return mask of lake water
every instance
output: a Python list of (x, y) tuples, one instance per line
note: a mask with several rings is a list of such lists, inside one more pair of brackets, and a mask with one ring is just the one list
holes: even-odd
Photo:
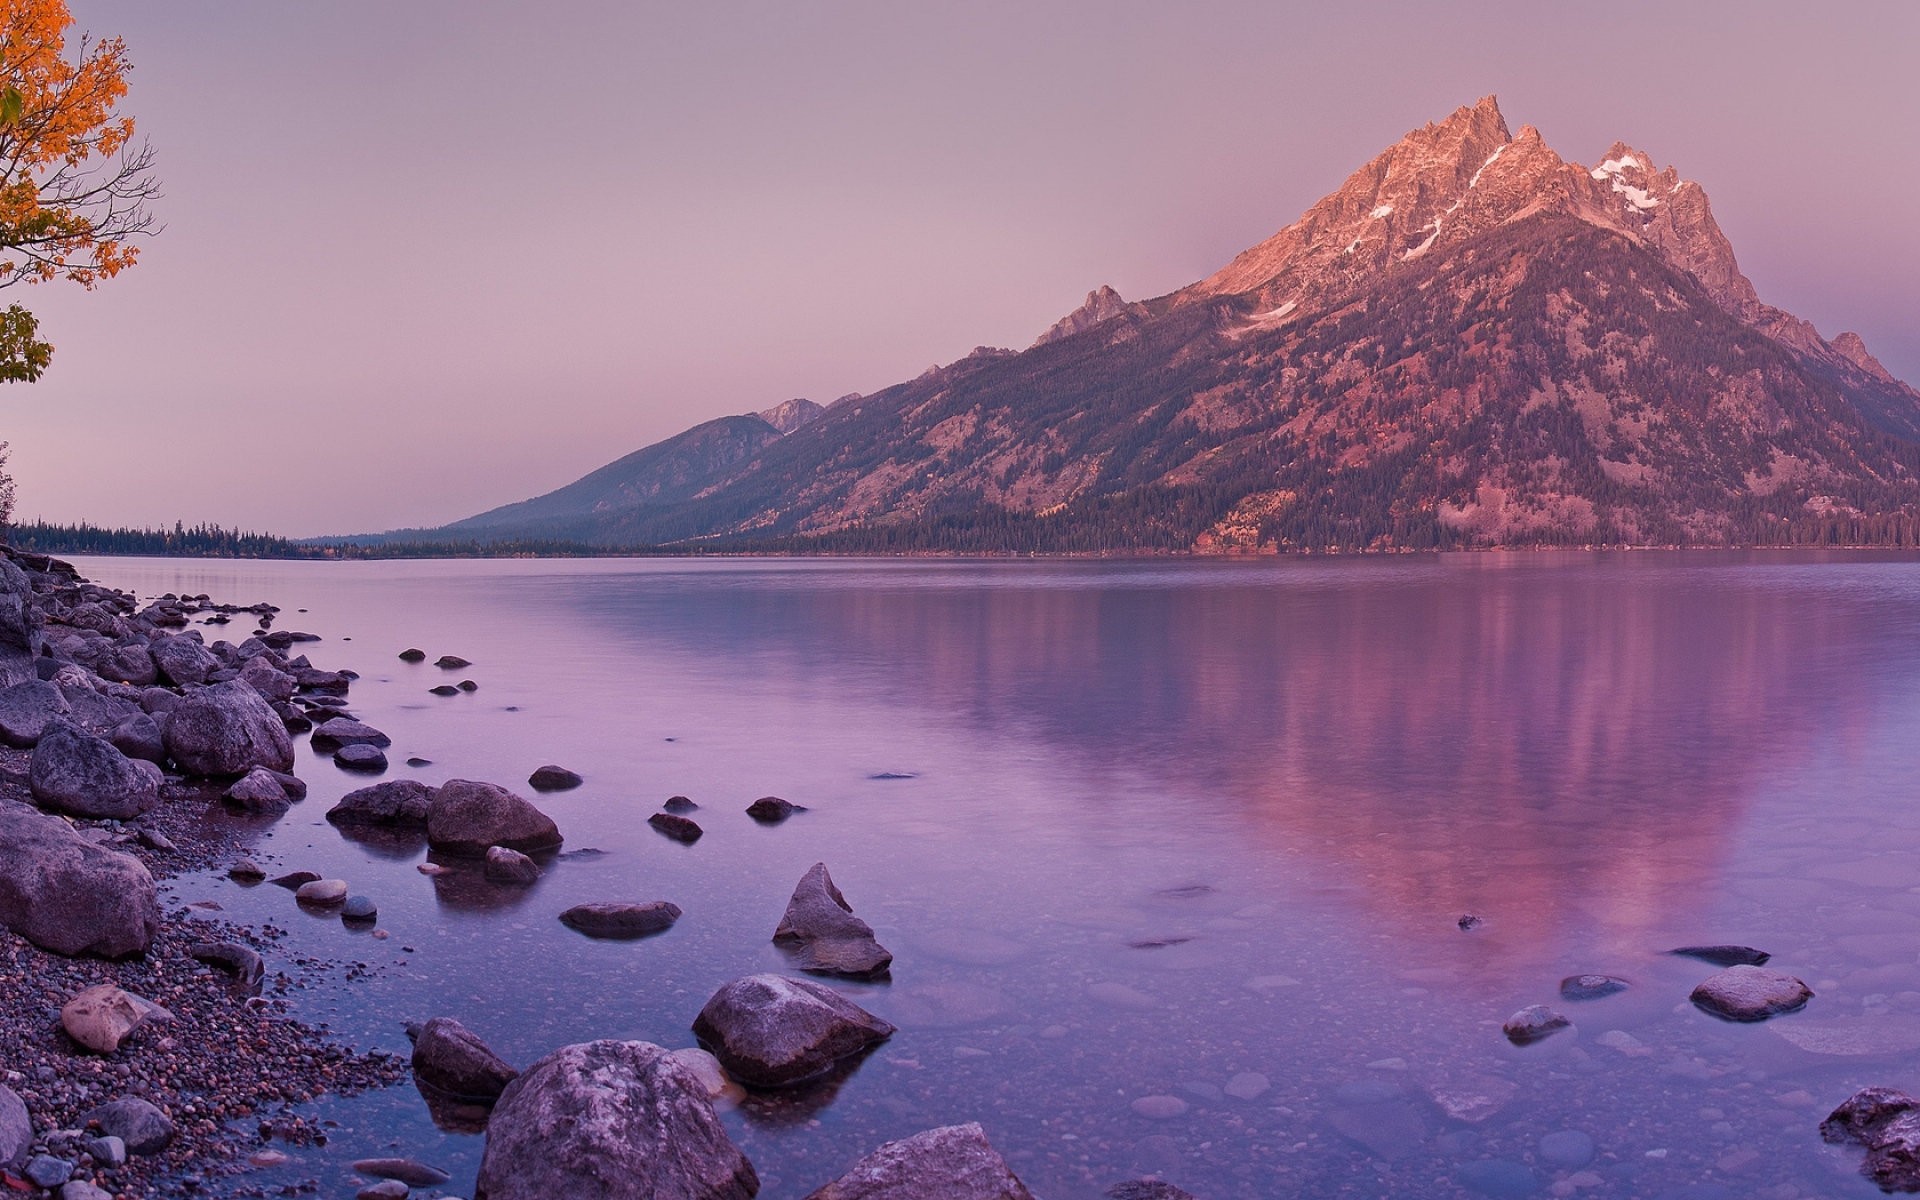
[[(393, 776), (523, 782), (543, 762), (580, 770), (586, 786), (537, 799), (577, 850), (525, 891), (418, 873), (425, 847), (350, 842), (322, 820), (337, 796), (365, 782), (300, 749), (313, 796), (257, 838), (274, 865), (340, 877), (379, 903), (385, 942), (298, 910), (287, 892), (199, 874), (174, 881), (173, 901), (216, 900), (234, 920), (289, 927), (285, 954), (367, 966), (293, 995), (293, 1011), (357, 1046), (406, 1050), (403, 1021), (455, 1015), (518, 1067), (576, 1040), (637, 1037), (680, 1048), (702, 1003), (725, 980), (785, 966), (769, 937), (799, 876), (819, 860), (897, 958), (890, 985), (837, 985), (901, 1030), (842, 1080), (748, 1102), (723, 1118), (774, 1198), (802, 1197), (885, 1140), (975, 1119), (1042, 1200), (1093, 1198), (1117, 1181), (1154, 1174), (1209, 1200), (1243, 1197), (1547, 1195), (1717, 1197), (1875, 1196), (1851, 1153), (1820, 1144), (1818, 1119), (1859, 1085), (1920, 1085), (1920, 563), (1883, 556), (1539, 553), (1281, 562), (653, 561), (282, 563), (89, 559), (82, 572), (117, 587), (283, 605), (279, 627), (314, 631), (316, 665), (357, 669), (351, 707), (393, 737)], [(454, 1172), (444, 1194), (469, 1196), (482, 1138), (437, 1130), (416, 1091), (403, 1087), (307, 1108), (339, 1124), (329, 1145), (245, 1182), (322, 1179), (322, 1194), (348, 1194), (352, 1158), (403, 1152)], [(1662, 952), (1699, 942), (1752, 944), (1818, 992), (1805, 1012), (1749, 1027), (1695, 1012), (1687, 992), (1717, 968)], [(671, 899), (687, 914), (668, 935), (631, 943), (590, 942), (555, 919), (580, 901)], [(1537, 1002), (1567, 1013), (1575, 1028), (1523, 1050), (1501, 1036), (1502, 1019)], [(688, 848), (643, 823), (672, 794), (692, 796), (706, 837)], [(1564, 975), (1620, 975), (1632, 989), (1596, 1002), (1559, 1000)], [(759, 827), (741, 810), (768, 793), (811, 808), (782, 826)], [(480, 690), (444, 700), (426, 690), (464, 675)], [(430, 665), (443, 652), (474, 661), (455, 677)]]

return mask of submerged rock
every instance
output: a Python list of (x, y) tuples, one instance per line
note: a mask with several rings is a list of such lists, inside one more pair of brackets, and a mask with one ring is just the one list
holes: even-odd
[(348, 770), (375, 773), (386, 770), (389, 764), (385, 752), (377, 746), (369, 744), (352, 744), (340, 748), (332, 757), (337, 767)]
[(667, 813), (681, 815), (698, 810), (700, 806), (687, 797), (678, 795), (669, 798), (663, 803), (662, 808)]
[(139, 859), (89, 843), (64, 821), (17, 802), (0, 800), (0, 924), (44, 949), (67, 955), (90, 953), (112, 958), (146, 951), (160, 927), (160, 912), (153, 879)]
[(893, 955), (878, 943), (870, 926), (856, 916), (830, 876), (824, 863), (816, 863), (802, 878), (772, 939), (791, 954), (795, 967), (804, 971), (869, 979), (889, 973)]
[(436, 1017), (427, 1022), (415, 1040), (412, 1065), (416, 1078), (452, 1098), (480, 1102), (493, 1102), (519, 1073), (501, 1059), (476, 1035), (453, 1017)]
[(584, 781), (580, 775), (566, 768), (553, 764), (538, 767), (529, 777), (529, 786), (538, 792), (565, 790), (580, 786)]
[(1814, 994), (1805, 983), (1794, 977), (1757, 966), (1743, 964), (1730, 967), (1699, 984), (1690, 995), (1691, 1001), (1704, 1011), (1727, 1020), (1739, 1022), (1758, 1022), (1772, 1016), (1795, 1011), (1803, 1007)]
[(715, 1055), (731, 1077), (753, 1087), (784, 1087), (825, 1072), (840, 1060), (889, 1038), (896, 1028), (820, 983), (763, 973), (734, 980), (720, 988), (702, 1009), (692, 1028), (703, 1045)]
[(507, 1088), (492, 1116), (475, 1189), (476, 1200), (550, 1200), (559, 1196), (602, 1200), (750, 1200), (760, 1187), (753, 1167), (731, 1141), (697, 1079), (666, 1050), (650, 1043), (605, 1040), (564, 1047), (540, 1060)]
[(1138, 1180), (1119, 1183), (1108, 1189), (1104, 1195), (1110, 1200), (1198, 1200), (1189, 1193), (1173, 1185), (1158, 1180)]
[(432, 1187), (447, 1182), (451, 1177), (446, 1171), (413, 1160), (401, 1158), (360, 1159), (352, 1163), (352, 1169), (360, 1174), (397, 1181), (413, 1187)]
[(662, 812), (654, 814), (648, 818), (648, 824), (659, 833), (681, 843), (690, 845), (699, 840), (705, 831), (692, 819), (683, 816)]
[(461, 669), (472, 665), (470, 661), (456, 655), (444, 655), (436, 661), (435, 665), (443, 669), (454, 670)]
[(1565, 1000), (1592, 1000), (1602, 998), (1628, 990), (1630, 986), (1626, 981), (1606, 975), (1588, 974), (1566, 977), (1560, 984), (1560, 995)]
[(665, 900), (640, 903), (594, 903), (577, 905), (564, 911), (559, 918), (564, 924), (590, 937), (616, 939), (632, 939), (659, 933), (671, 928), (683, 912), (675, 905)]
[(563, 840), (553, 820), (527, 801), (505, 789), (492, 784), (457, 779), (448, 781), (436, 792), (429, 811), (427, 826), (430, 846), (443, 852), (479, 857), (496, 844), (525, 853), (557, 848)]
[(1519, 1011), (1507, 1019), (1502, 1028), (1508, 1039), (1516, 1045), (1530, 1045), (1571, 1026), (1571, 1022), (1563, 1015), (1543, 1005), (1534, 1005)]
[[(838, 1179), (811, 1193), (805, 1200), (1033, 1200), (1032, 1194), (988, 1141), (978, 1122), (932, 1129), (885, 1145), (859, 1161)], [(1176, 1190), (1171, 1193), (1131, 1193), (1161, 1199), (1168, 1195), (1185, 1196)]]
[(1668, 951), (1671, 955), (1695, 958), (1722, 967), (1730, 967), (1738, 965), (1762, 966), (1770, 960), (1771, 954), (1750, 947), (1735, 945), (1708, 945), (1683, 947)]
[(542, 871), (528, 856), (504, 847), (495, 846), (489, 848), (486, 854), (483, 871), (484, 877), (491, 882), (521, 885), (531, 884), (540, 878)]
[(793, 804), (779, 797), (767, 796), (754, 801), (745, 811), (751, 818), (763, 824), (778, 824), (794, 814), (807, 811), (805, 807)]

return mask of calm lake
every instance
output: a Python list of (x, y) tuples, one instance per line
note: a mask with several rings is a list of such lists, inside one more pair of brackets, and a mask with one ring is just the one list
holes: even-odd
[[(819, 860), (896, 958), (890, 985), (834, 984), (901, 1030), (844, 1077), (791, 1094), (756, 1096), (723, 1116), (772, 1198), (801, 1198), (887, 1139), (975, 1119), (1041, 1200), (1091, 1200), (1119, 1181), (1153, 1174), (1207, 1199), (1304, 1196), (1876, 1197), (1851, 1152), (1822, 1146), (1818, 1120), (1860, 1085), (1920, 1086), (1920, 564), (1889, 556), (1537, 553), (1283, 562), (589, 561), (290, 563), (85, 558), (84, 575), (147, 596), (169, 591), (283, 606), (276, 628), (313, 631), (315, 665), (358, 670), (350, 707), (393, 737), (391, 777), (484, 779), (509, 785), (555, 817), (571, 850), (528, 890), (418, 873), (425, 845), (355, 843), (322, 819), (338, 796), (369, 781), (299, 748), (312, 797), (256, 836), (262, 862), (341, 878), (378, 902), (385, 941), (299, 909), (288, 892), (200, 873), (173, 880), (169, 907), (212, 899), (235, 921), (288, 928), (284, 954), (342, 965), (291, 996), (293, 1012), (356, 1046), (408, 1050), (402, 1023), (451, 1014), (520, 1068), (562, 1044), (608, 1037), (690, 1047), (697, 1010), (729, 978), (785, 967), (770, 937), (796, 881)], [(321, 1195), (351, 1194), (351, 1159), (400, 1152), (453, 1172), (442, 1194), (469, 1197), (483, 1139), (436, 1129), (418, 1092), (409, 1085), (305, 1109), (337, 1123), (328, 1146), (236, 1182), (270, 1188), (318, 1177)], [(1818, 993), (1802, 1013), (1744, 1027), (1693, 1010), (1687, 992), (1718, 968), (1663, 952), (1700, 942), (1755, 945)], [(582, 901), (659, 899), (686, 910), (671, 933), (639, 942), (591, 942), (555, 919)], [(1553, 1005), (1574, 1028), (1522, 1050), (1502, 1037), (1501, 1021), (1530, 1004)], [(697, 801), (705, 838), (683, 847), (644, 824), (675, 793)], [(1577, 973), (1615, 974), (1633, 987), (1595, 1002), (1561, 1001), (1559, 981)], [(524, 780), (550, 761), (587, 777), (578, 790), (536, 798)], [(755, 825), (742, 809), (770, 793), (810, 808), (777, 828)], [(465, 676), (479, 691), (443, 700), (426, 689)], [(473, 660), (455, 675), (431, 665), (443, 653)]]

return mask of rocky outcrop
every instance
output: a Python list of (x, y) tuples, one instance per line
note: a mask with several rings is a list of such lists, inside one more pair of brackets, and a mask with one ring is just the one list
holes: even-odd
[(540, 1060), (505, 1090), (492, 1116), (475, 1190), (476, 1200), (748, 1200), (758, 1192), (758, 1180), (751, 1164), (731, 1142), (697, 1079), (667, 1051), (651, 1043), (604, 1040), (565, 1047)]
[(294, 760), (292, 741), (278, 715), (252, 687), (236, 679), (187, 694), (169, 714), (164, 736), (169, 755), (187, 773), (205, 776), (233, 776), (261, 766), (279, 772), (291, 771)]
[(160, 770), (151, 762), (129, 759), (109, 741), (84, 732), (63, 721), (50, 726), (34, 750), (29, 772), (30, 792), (39, 804), (74, 816), (128, 820), (146, 813), (157, 804), (162, 777)]
[(1104, 286), (1088, 294), (1083, 304), (1040, 335), (1033, 344), (1036, 348), (1075, 335), (1128, 312), (1130, 307), (1111, 286)]
[(0, 800), (0, 924), (44, 949), (67, 955), (90, 954), (114, 958), (145, 951), (159, 930), (160, 913), (153, 879), (138, 859), (86, 842), (65, 822), (16, 802)]
[(911, 1137), (884, 1144), (831, 1183), (811, 1193), (805, 1200), (1033, 1200), (1032, 1195), (986, 1138), (978, 1122), (929, 1130)]
[(752, 1087), (783, 1087), (799, 1083), (830, 1070), (837, 1062), (888, 1039), (895, 1027), (819, 983), (764, 973), (735, 980), (721, 987), (702, 1009), (692, 1030), (735, 1080)]
[(411, 1064), (418, 1080), (455, 1099), (486, 1103), (495, 1101), (519, 1073), (501, 1059), (476, 1035), (452, 1017), (437, 1017), (427, 1021), (415, 1040)]
[(858, 918), (832, 880), (824, 863), (816, 863), (802, 878), (773, 937), (799, 970), (855, 978), (874, 978), (888, 974), (893, 955), (878, 943), (870, 926)]
[(495, 784), (455, 779), (438, 788), (429, 810), (427, 826), (429, 844), (438, 851), (475, 857), (483, 856), (489, 847), (497, 845), (527, 853), (558, 848), (563, 840), (554, 822), (526, 800)]

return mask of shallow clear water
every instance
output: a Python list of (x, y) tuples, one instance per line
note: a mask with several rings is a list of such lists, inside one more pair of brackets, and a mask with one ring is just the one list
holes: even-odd
[[(769, 939), (795, 881), (819, 860), (897, 958), (891, 985), (845, 987), (901, 1032), (835, 1084), (747, 1104), (724, 1117), (773, 1197), (801, 1197), (886, 1139), (975, 1119), (1044, 1200), (1097, 1196), (1116, 1181), (1153, 1173), (1210, 1200), (1232, 1197), (1570, 1194), (1659, 1197), (1876, 1195), (1849, 1153), (1820, 1145), (1817, 1120), (1858, 1085), (1920, 1086), (1920, 563), (1882, 556), (1505, 554), (1250, 563), (667, 561), (320, 563), (84, 560), (83, 573), (114, 586), (283, 605), (279, 627), (314, 631), (313, 661), (360, 671), (351, 706), (394, 737), (389, 775), (522, 782), (547, 761), (580, 770), (584, 788), (538, 799), (577, 850), (524, 892), (416, 872), (425, 847), (349, 842), (322, 819), (337, 796), (365, 782), (300, 749), (313, 796), (257, 838), (278, 866), (342, 877), (380, 904), (384, 942), (298, 910), (287, 892), (198, 874), (174, 882), (176, 901), (215, 899), (235, 920), (288, 926), (287, 954), (368, 964), (367, 977), (294, 993), (295, 1010), (357, 1046), (405, 1050), (402, 1022), (453, 1014), (520, 1067), (568, 1042), (615, 1036), (684, 1047), (703, 1000), (730, 977), (783, 967)], [(340, 1125), (330, 1145), (247, 1182), (319, 1177), (337, 1194), (354, 1157), (403, 1152), (453, 1171), (447, 1194), (469, 1194), (482, 1139), (436, 1131), (417, 1092), (402, 1088), (310, 1107)], [(1819, 993), (1803, 1013), (1752, 1027), (1717, 1022), (1685, 1003), (1712, 967), (1662, 951), (1720, 941), (1758, 945)], [(572, 903), (668, 898), (687, 913), (670, 934), (636, 943), (593, 943), (554, 919)], [(1525, 1050), (1507, 1044), (1499, 1022), (1535, 1002), (1562, 1009), (1576, 1028)], [(673, 793), (693, 797), (706, 837), (684, 848), (643, 823)], [(1562, 976), (1618, 974), (1635, 986), (1600, 1002), (1559, 1001)], [(757, 827), (741, 810), (769, 792), (812, 808), (783, 826)], [(1543, 1152), (1542, 1136), (1575, 1129), (1592, 1137), (1591, 1163)], [(456, 675), (395, 659), (407, 645), (474, 660)], [(1176, 1096), (1186, 1111), (1150, 1120), (1132, 1101)], [(442, 700), (425, 689), (465, 675), (480, 691)]]

